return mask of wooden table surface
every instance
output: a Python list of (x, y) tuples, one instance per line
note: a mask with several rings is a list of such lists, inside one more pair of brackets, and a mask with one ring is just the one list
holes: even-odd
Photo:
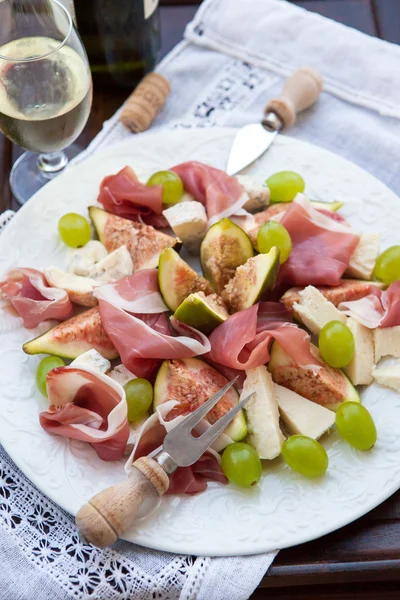
[[(309, 600), (307, 599), (345, 600), (355, 599), (372, 600), (382, 596), (386, 599), (400, 599), (400, 491), (378, 508), (352, 524), (318, 540), (294, 548), (281, 551), (251, 599), (264, 598)], [(395, 43), (400, 43), (400, 0), (299, 0), (294, 3), (367, 33)], [(162, 0), (161, 14), (162, 20), (162, 55), (166, 54), (181, 38), (186, 24), (194, 16), (199, 0)], [(104, 120), (111, 116), (124, 100), (127, 93), (118, 91), (106, 92), (95, 88), (93, 108), (87, 126), (78, 141), (85, 147), (98, 132)], [(0, 135), (0, 213), (7, 208), (18, 208), (12, 198), (8, 182), (9, 173), (13, 162), (22, 151), (6, 140)]]

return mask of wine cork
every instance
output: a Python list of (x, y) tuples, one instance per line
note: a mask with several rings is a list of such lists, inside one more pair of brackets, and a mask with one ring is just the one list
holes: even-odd
[(170, 92), (170, 85), (167, 79), (158, 73), (153, 72), (145, 76), (125, 103), (120, 118), (121, 123), (135, 133), (138, 133), (147, 130), (163, 106)]

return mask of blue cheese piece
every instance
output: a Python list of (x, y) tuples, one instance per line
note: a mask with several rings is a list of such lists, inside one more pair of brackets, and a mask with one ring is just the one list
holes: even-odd
[(236, 178), (238, 182), (242, 185), (249, 198), (243, 206), (243, 209), (251, 213), (262, 210), (268, 207), (270, 202), (270, 192), (268, 187), (261, 181), (247, 175), (237, 175)]
[(107, 250), (101, 242), (96, 240), (90, 240), (84, 247), (73, 250), (70, 252), (67, 272), (82, 276), (88, 276), (91, 268), (98, 262), (107, 256), (108, 254)]
[(389, 356), (397, 358), (400, 358), (400, 326), (393, 326), (395, 327), (380, 328), (374, 329), (375, 362), (376, 364), (383, 356)]
[(104, 257), (90, 268), (88, 276), (93, 279), (99, 284), (106, 284), (115, 282), (125, 277), (132, 275), (133, 271), (133, 262), (130, 254), (126, 246), (124, 245)]
[(400, 393), (400, 363), (398, 362), (396, 364), (377, 366), (372, 369), (372, 374), (376, 382), (381, 385), (391, 388)]
[(247, 419), (248, 434), (247, 439), (248, 443), (253, 446), (261, 459), (272, 459), (280, 455), (281, 451), (281, 446), (285, 438), (282, 433), (279, 426), (279, 413), (275, 390), (271, 375), (264, 365), (256, 368), (246, 371), (246, 378), (241, 396), (242, 399), (252, 393), (254, 393), (253, 397), (248, 401), (244, 407)]
[(110, 361), (105, 358), (98, 352), (94, 349), (92, 349), (82, 354), (73, 361), (71, 362), (70, 366), (78, 367), (82, 369), (88, 368), (92, 370), (97, 371), (101, 373), (106, 373), (111, 370), (111, 365)]
[(343, 369), (346, 374), (354, 385), (369, 385), (373, 380), (371, 372), (374, 365), (374, 336), (372, 330), (359, 323), (350, 316), (346, 322), (353, 335), (354, 341), (354, 355), (352, 361)]
[(123, 386), (131, 380), (137, 377), (132, 373), (122, 364), (115, 367), (109, 374), (110, 377), (122, 386)]
[(373, 233), (365, 233), (361, 235), (358, 244), (350, 258), (349, 265), (346, 271), (346, 276), (366, 280), (371, 280), (374, 268), (379, 253), (380, 239), (380, 235)]
[(177, 237), (181, 239), (186, 248), (190, 254), (199, 254), (200, 245), (207, 231), (207, 216), (205, 208), (200, 202), (194, 201), (183, 201), (163, 211), (163, 214)]
[(277, 384), (274, 384), (280, 415), (285, 426), (289, 434), (298, 434), (307, 436), (317, 440), (335, 424), (335, 413), (332, 411), (303, 397), (295, 392)]
[(312, 286), (308, 286), (299, 292), (299, 301), (293, 304), (293, 310), (296, 317), (314, 334), (318, 334), (327, 323), (333, 320), (337, 320), (345, 322), (347, 317), (334, 306), (331, 302), (326, 299), (318, 289)]

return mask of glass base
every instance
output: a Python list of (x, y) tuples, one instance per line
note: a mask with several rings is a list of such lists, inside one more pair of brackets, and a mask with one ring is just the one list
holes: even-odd
[[(22, 205), (28, 200), (40, 189), (50, 181), (60, 174), (64, 169), (44, 171), (40, 168), (40, 157), (44, 156), (30, 151), (26, 151), (14, 164), (10, 176), (10, 184), (13, 195), (19, 204)], [(67, 160), (63, 162), (64, 167), (84, 149), (77, 144), (73, 144), (64, 150)]]

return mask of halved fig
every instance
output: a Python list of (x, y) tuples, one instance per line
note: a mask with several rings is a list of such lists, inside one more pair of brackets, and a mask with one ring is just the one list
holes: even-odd
[(221, 295), (230, 312), (236, 312), (248, 308), (257, 302), (263, 299), (265, 295), (275, 284), (279, 272), (280, 262), (279, 258), (280, 254), (279, 250), (275, 245), (267, 254), (260, 254), (251, 258), (243, 265), (239, 266), (236, 270), (235, 275), (225, 287)]
[[(180, 403), (168, 415), (168, 420), (180, 415), (185, 415), (196, 409), (226, 384), (228, 380), (214, 368), (198, 358), (190, 358), (186, 359), (164, 361), (158, 372), (154, 387), (154, 409), (159, 405), (172, 399)], [(212, 424), (229, 411), (232, 407), (238, 403), (239, 396), (236, 390), (232, 387), (207, 415), (206, 419)], [(246, 420), (241, 410), (224, 432), (236, 442), (244, 438), (247, 433)]]
[(166, 248), (160, 255), (158, 266), (158, 277), (160, 290), (164, 300), (168, 307), (174, 312), (189, 294), (201, 291), (207, 295), (212, 293), (213, 291), (208, 281), (191, 268), (179, 255), (173, 248)]
[(153, 227), (145, 224), (131, 221), (109, 213), (92, 205), (89, 209), (89, 215), (95, 227), (99, 239), (104, 245), (108, 252), (112, 252), (125, 244), (132, 258), (135, 271), (157, 267), (160, 254), (166, 247), (174, 247), (179, 248), (182, 242), (177, 238), (164, 234)]
[(360, 396), (350, 381), (342, 371), (325, 365), (317, 348), (311, 344), (311, 352), (322, 364), (322, 366), (302, 366), (294, 362), (276, 340), (271, 347), (271, 357), (267, 367), (275, 382), (318, 404), (335, 411), (345, 401), (361, 402)]
[(343, 202), (337, 201), (328, 202), (311, 200), (311, 203), (314, 208), (319, 209), (326, 210), (332, 212), (336, 212), (341, 208), (343, 207)]
[(201, 245), (200, 252), (200, 258), (204, 276), (208, 279), (216, 292), (220, 294), (225, 286), (234, 275), (236, 268), (244, 263), (255, 254), (252, 243), (248, 235), (228, 218), (224, 218), (211, 227), (208, 231)]
[(28, 354), (49, 354), (67, 358), (74, 359), (91, 349), (95, 349), (105, 358), (111, 360), (118, 357), (118, 353), (104, 329), (102, 324), (99, 309), (96, 307), (79, 314), (61, 323), (42, 335), (24, 344), (23, 347), (24, 352)]
[[(325, 298), (337, 307), (342, 302), (357, 300), (369, 294), (372, 286), (382, 289), (386, 287), (383, 283), (373, 281), (347, 280), (343, 279), (339, 285), (334, 287), (328, 286), (315, 286)], [(306, 288), (302, 287), (293, 287), (286, 292), (282, 297), (281, 300), (287, 308), (291, 309), (295, 303), (299, 302), (301, 300), (299, 293)]]
[(211, 333), (216, 327), (227, 319), (229, 314), (225, 305), (221, 298), (216, 294), (212, 294), (207, 296), (202, 292), (198, 292), (189, 295), (178, 307), (175, 312), (174, 317), (180, 321), (202, 332), (207, 335)]

